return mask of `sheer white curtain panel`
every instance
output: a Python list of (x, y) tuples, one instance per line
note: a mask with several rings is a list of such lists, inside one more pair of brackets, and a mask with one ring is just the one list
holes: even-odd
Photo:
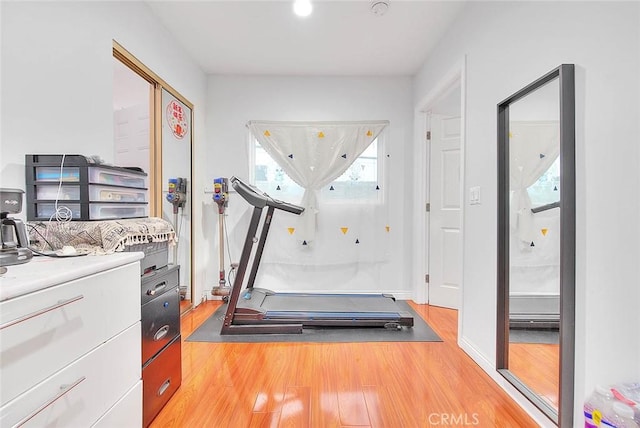
[(309, 243), (315, 240), (316, 226), (316, 215), (319, 211), (318, 200), (318, 191), (344, 173), (390, 122), (387, 121), (339, 122), (297, 122), (249, 121), (247, 126), (255, 138), (265, 150), (296, 183), (305, 189), (301, 205), (306, 209), (301, 217), (300, 230), (301, 239)]
[(510, 122), (509, 149), (510, 190), (511, 196), (510, 206), (511, 210), (511, 217), (510, 224), (514, 227), (521, 244), (526, 247), (534, 240), (535, 234), (531, 200), (528, 193), (527, 188), (534, 184), (550, 167), (559, 155), (559, 121), (521, 121), (523, 122)]

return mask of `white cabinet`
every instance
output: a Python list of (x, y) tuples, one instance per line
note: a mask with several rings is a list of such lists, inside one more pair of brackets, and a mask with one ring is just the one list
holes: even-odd
[[(94, 269), (88, 269), (85, 263), (79, 278), (73, 278), (73, 272), (69, 281), (57, 284), (47, 282), (46, 269), (67, 269), (71, 266), (63, 261), (45, 264), (36, 260), (23, 266), (42, 270), (43, 280), (39, 290), (0, 301), (0, 426), (91, 426), (100, 420), (129, 420), (128, 426), (140, 426), (142, 418), (141, 379), (140, 276), (137, 252), (135, 257), (103, 256), (103, 258), (116, 257), (122, 261), (121, 265), (105, 269), (100, 256), (86, 257), (85, 262), (95, 263)], [(20, 281), (20, 270), (14, 269), (15, 280)]]
[(122, 398), (101, 418), (93, 426), (93, 428), (116, 428), (141, 427), (143, 422), (140, 407), (142, 400), (143, 388), (142, 381), (138, 381), (135, 386)]

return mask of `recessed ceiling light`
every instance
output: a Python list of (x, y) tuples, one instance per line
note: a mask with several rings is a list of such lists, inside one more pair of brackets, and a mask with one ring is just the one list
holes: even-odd
[(309, 16), (311, 13), (313, 8), (310, 0), (295, 0), (293, 5), (294, 13), (299, 16), (304, 17)]

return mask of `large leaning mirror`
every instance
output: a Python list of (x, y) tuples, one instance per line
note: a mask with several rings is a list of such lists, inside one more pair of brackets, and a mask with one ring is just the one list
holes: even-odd
[(496, 367), (501, 374), (555, 423), (564, 427), (573, 427), (575, 243), (575, 98), (574, 65), (563, 64), (512, 95), (498, 105), (498, 261), (497, 284), (498, 288), (497, 351)]

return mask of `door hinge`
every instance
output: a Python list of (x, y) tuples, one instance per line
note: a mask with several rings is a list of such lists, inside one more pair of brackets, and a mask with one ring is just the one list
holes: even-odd
[(429, 130), (430, 131), (426, 131), (426, 140), (429, 141), (431, 140), (431, 131)]
[(430, 203), (426, 203), (425, 209), (426, 207), (426, 212), (430, 212)]
[(429, 283), (429, 274), (425, 274), (425, 283)]

